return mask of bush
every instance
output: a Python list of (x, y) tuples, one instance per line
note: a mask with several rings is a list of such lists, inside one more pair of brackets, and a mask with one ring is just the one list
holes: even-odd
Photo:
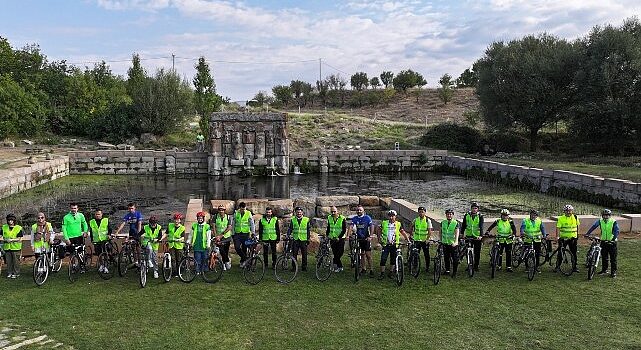
[(515, 132), (511, 132), (507, 132), (499, 133), (497, 132), (489, 133), (484, 136), (484, 144), (490, 145), (490, 148), (497, 152), (513, 153), (518, 152), (524, 152), (528, 151), (529, 147), (529, 140), (525, 136)]
[(429, 127), (421, 139), (421, 145), (433, 148), (444, 149), (468, 153), (475, 153), (479, 151), (481, 146), (482, 138), (481, 132), (471, 127), (458, 125), (453, 123), (443, 123)]

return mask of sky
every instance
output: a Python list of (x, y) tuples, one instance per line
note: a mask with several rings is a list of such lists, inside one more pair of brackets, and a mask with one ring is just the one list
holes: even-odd
[(618, 26), (627, 18), (641, 13), (641, 0), (488, 0), (434, 1), (402, 0), (395, 1), (361, 0), (254, 1), (176, 0), (0, 0), (0, 36), (7, 38), (15, 49), (30, 44), (38, 44), (49, 60), (64, 60), (82, 67), (104, 60), (116, 74), (126, 75), (133, 53), (138, 53), (146, 70), (152, 75), (158, 68), (172, 68), (172, 53), (176, 71), (190, 81), (195, 73), (194, 66), (199, 56), (204, 56), (210, 64), (219, 94), (234, 101), (249, 100), (260, 90), (271, 91), (271, 87), (298, 79), (314, 83), (321, 75), (339, 74), (348, 80), (353, 72), (364, 71), (370, 78), (384, 71), (416, 70), (425, 77), (429, 87), (435, 87), (443, 74), (448, 73), (455, 78), (482, 56), (488, 45), (495, 41), (507, 41), (531, 34), (548, 33), (571, 40), (584, 36), (596, 25), (612, 24)]

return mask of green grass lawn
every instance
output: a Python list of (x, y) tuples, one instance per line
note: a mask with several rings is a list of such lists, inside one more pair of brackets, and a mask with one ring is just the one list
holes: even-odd
[[(38, 288), (32, 283), (29, 266), (23, 266), (23, 276), (17, 280), (0, 279), (0, 324), (7, 323), (43, 332), (55, 339), (78, 349), (155, 349), (164, 348), (199, 349), (379, 349), (393, 348), (556, 349), (641, 349), (641, 300), (638, 296), (641, 285), (641, 276), (635, 258), (641, 255), (641, 240), (619, 242), (620, 263), (618, 279), (597, 276), (593, 281), (586, 281), (585, 269), (568, 278), (552, 273), (548, 265), (529, 283), (522, 268), (511, 274), (502, 271), (494, 280), (490, 280), (487, 265), (487, 247), (482, 251), (482, 271), (470, 280), (460, 272), (456, 279), (445, 277), (435, 287), (423, 272), (418, 280), (409, 277), (400, 289), (389, 279), (382, 281), (366, 278), (354, 285), (348, 270), (323, 283), (316, 281), (312, 268), (287, 286), (279, 285), (270, 273), (257, 287), (244, 284), (237, 265), (216, 284), (210, 285), (197, 279), (189, 285), (173, 280), (169, 283), (151, 279), (146, 289), (140, 289), (134, 274), (104, 282), (94, 271), (81, 276), (75, 284), (70, 284), (65, 274), (52, 275), (45, 286)], [(587, 248), (581, 247), (580, 262)]]

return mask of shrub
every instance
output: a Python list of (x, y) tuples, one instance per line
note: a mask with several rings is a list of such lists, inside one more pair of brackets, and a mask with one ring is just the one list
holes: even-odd
[(477, 130), (467, 126), (463, 126), (452, 123), (443, 123), (429, 127), (427, 131), (421, 139), (421, 145), (433, 148), (444, 149), (468, 153), (475, 153), (479, 151), (481, 145), (482, 137), (481, 133)]

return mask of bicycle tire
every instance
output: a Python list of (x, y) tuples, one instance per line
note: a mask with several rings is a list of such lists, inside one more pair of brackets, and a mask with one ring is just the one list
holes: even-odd
[(588, 255), (588, 269), (587, 276), (588, 280), (592, 280), (595, 274), (596, 270), (596, 265), (595, 261), (596, 255), (597, 255), (595, 250), (591, 250)]
[[(265, 273), (265, 266), (261, 257), (257, 255), (249, 259), (246, 263), (243, 269), (243, 277), (246, 282), (251, 285), (256, 285), (261, 282), (264, 277)], [(219, 262), (222, 264), (222, 261)], [(221, 273), (222, 275), (222, 268)]]
[(524, 247), (523, 243), (519, 242), (515, 242), (512, 246), (512, 251), (511, 253), (512, 257), (512, 261), (511, 263), (513, 268), (518, 268), (523, 261), (523, 257), (522, 256), (524, 251)]
[(491, 253), (490, 263), (491, 265), (491, 278), (494, 279), (496, 275), (496, 271), (498, 266), (499, 254), (499, 248), (496, 244), (492, 246)]
[(78, 275), (80, 271), (80, 263), (78, 255), (75, 253), (70, 256), (70, 260), (68, 268), (68, 277), (70, 281), (72, 283), (76, 281), (78, 277)]
[(560, 270), (564, 276), (571, 276), (573, 273), (573, 267), (575, 264), (574, 257), (570, 251), (570, 250), (564, 247), (563, 247), (561, 251), (562, 252)]
[[(223, 265), (222, 260), (217, 254), (214, 258), (213, 263), (209, 258), (206, 266), (201, 273), (203, 280), (207, 283), (215, 283), (221, 279), (223, 272)], [(216, 254), (212, 252), (211, 254)]]
[(354, 283), (358, 282), (361, 276), (361, 258), (359, 250), (357, 250), (356, 253), (355, 257), (354, 272)]
[(525, 265), (527, 273), (528, 280), (531, 281), (533, 280), (536, 273), (536, 255), (533, 249), (529, 251), (528, 252), (525, 259)]
[(178, 272), (179, 278), (182, 282), (187, 283), (191, 283), (195, 279), (196, 273), (196, 267), (195, 258), (188, 256), (182, 258), (179, 264), (178, 268)]
[(292, 282), (296, 278), (298, 270), (298, 265), (296, 259), (290, 256), (284, 255), (280, 255), (277, 259), (274, 271), (274, 275), (277, 281), (282, 284), (287, 284)]
[(46, 265), (46, 257), (44, 253), (43, 255), (39, 256), (37, 260), (33, 263), (33, 277), (34, 283), (38, 286), (42, 286), (46, 281), (48, 277), (49, 273), (49, 269)]
[(467, 252), (466, 256), (467, 262), (467, 273), (469, 278), (471, 278), (473, 277), (475, 272), (474, 269), (474, 255), (473, 250), (468, 249)]
[(147, 261), (145, 258), (144, 260), (139, 262), (139, 284), (141, 288), (145, 288), (147, 281), (147, 272), (148, 268), (147, 265)]
[(128, 249), (122, 249), (118, 255), (117, 264), (118, 262), (118, 273), (120, 277), (124, 277), (126, 274), (132, 261), (131, 256)]
[(328, 253), (324, 253), (317, 257), (315, 274), (317, 279), (322, 282), (328, 280), (332, 273), (332, 258)]
[(162, 270), (163, 280), (166, 282), (170, 282), (172, 275), (173, 271), (172, 270), (172, 259), (170, 254), (166, 253), (163, 255)]
[(115, 272), (113, 265), (112, 267), (113, 260), (107, 252), (102, 252), (98, 257), (97, 265), (98, 267), (98, 272), (100, 276), (103, 280), (108, 280), (112, 278)]
[(396, 283), (399, 287), (403, 284), (404, 278), (404, 265), (403, 258), (401, 254), (398, 254), (396, 258)]
[(414, 278), (418, 278), (418, 277), (420, 273), (420, 260), (418, 252), (412, 251), (409, 257), (408, 265), (409, 271), (409, 272)]
[(434, 259), (433, 274), (433, 284), (436, 285), (439, 283), (442, 271), (442, 257), (438, 254), (437, 254)]
[(548, 252), (547, 245), (546, 241), (542, 241), (541, 244), (539, 255), (539, 261), (538, 266), (540, 266), (544, 265), (548, 258)]

